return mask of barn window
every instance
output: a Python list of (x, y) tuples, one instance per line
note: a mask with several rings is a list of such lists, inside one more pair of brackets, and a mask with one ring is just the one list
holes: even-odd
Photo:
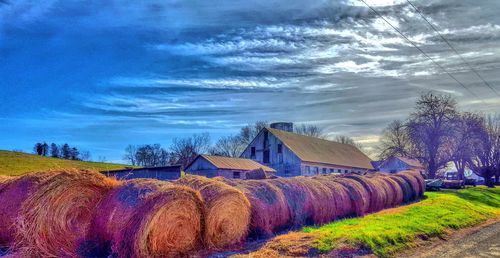
[(251, 147), (251, 158), (255, 158), (256, 156), (256, 148), (255, 147)]
[(239, 179), (241, 177), (240, 172), (233, 172), (233, 178), (238, 178)]
[(322, 174), (327, 174), (327, 168), (323, 168), (322, 170)]
[(338, 169), (338, 173), (341, 173), (342, 172), (341, 169)]
[(345, 173), (348, 173), (348, 170), (346, 168)]
[(334, 169), (331, 168), (330, 171), (330, 173), (334, 173)]
[(317, 175), (319, 174), (319, 168), (318, 167), (314, 167), (314, 174)]
[(277, 146), (277, 150), (278, 154), (282, 154), (282, 144), (278, 144)]
[(305, 168), (306, 174), (310, 174), (311, 171), (310, 166), (305, 166)]

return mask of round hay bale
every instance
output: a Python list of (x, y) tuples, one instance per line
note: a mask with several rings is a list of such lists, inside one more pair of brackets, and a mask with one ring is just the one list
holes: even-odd
[(337, 177), (332, 177), (334, 178), (330, 179), (344, 186), (349, 192), (349, 197), (351, 202), (352, 214), (358, 216), (363, 216), (369, 211), (370, 205), (370, 196), (368, 192), (363, 185), (355, 180), (348, 178)]
[(402, 178), (411, 186), (411, 196), (410, 201), (413, 201), (417, 199), (419, 195), (419, 191), (420, 185), (418, 181), (413, 175), (406, 173), (400, 173), (402, 172), (394, 174), (394, 176)]
[(239, 190), (231, 186), (220, 181), (198, 176), (185, 176), (174, 183), (187, 186), (200, 192), (204, 202), (205, 226), (205, 230), (204, 241), (207, 247), (211, 249), (223, 249), (241, 243), (246, 237), (248, 233), (250, 224), (251, 212), (250, 204), (246, 196)]
[(23, 204), (19, 217), (19, 226), (16, 239), (16, 247), (20, 247), (28, 253), (38, 256), (61, 257), (74, 257), (78, 255), (78, 243), (86, 236), (95, 207), (108, 191), (118, 184), (116, 180), (108, 178), (98, 172), (71, 170), (66, 170), (58, 173), (39, 185)]
[(372, 181), (383, 194), (384, 198), (383, 199), (385, 204), (384, 205), (385, 208), (389, 208), (394, 206), (396, 202), (395, 197), (396, 199), (396, 194), (393, 189), (390, 183), (385, 180), (380, 176), (376, 175), (364, 175), (367, 177), (371, 179)]
[(305, 225), (309, 219), (310, 220), (312, 216), (311, 211), (306, 205), (308, 203), (306, 199), (311, 197), (306, 194), (307, 190), (304, 185), (300, 184), (296, 181), (291, 180), (283, 178), (278, 179), (268, 180), (267, 182), (280, 189), (284, 195), (290, 216), (290, 220), (288, 224), (294, 227), (299, 227)]
[(422, 197), (425, 191), (426, 184), (423, 175), (418, 171), (412, 170), (408, 170), (410, 171), (405, 171), (401, 173), (406, 173), (412, 176), (417, 180), (419, 184), (418, 193), (418, 197)]
[(54, 173), (46, 172), (41, 172), (37, 173), (32, 173), (17, 177), (3, 177), (0, 186), (0, 198), (1, 202), (0, 209), (0, 248), (6, 248), (11, 247), (14, 243), (17, 230), (16, 223), (17, 218), (20, 214), (23, 203), (30, 197), (32, 193), (36, 191), (40, 185), (54, 175)]
[(385, 182), (390, 189), (390, 194), (389, 196), (391, 200), (390, 206), (392, 207), (397, 206), (403, 203), (404, 200), (403, 191), (399, 183), (392, 178), (385, 175), (382, 175), (378, 177)]
[(342, 184), (333, 180), (338, 177), (332, 176), (322, 176), (320, 177), (314, 177), (314, 179), (320, 181), (327, 187), (331, 190), (333, 194), (333, 200), (335, 204), (335, 218), (342, 218), (354, 215), (353, 214), (355, 209), (353, 205), (353, 198), (349, 189)]
[(412, 199), (414, 192), (410, 184), (404, 179), (403, 178), (392, 175), (388, 175), (387, 177), (388, 177), (394, 181), (398, 184), (402, 192), (403, 196), (403, 203), (407, 203), (411, 201), (412, 201)]
[(369, 193), (370, 199), (370, 203), (369, 207), (368, 212), (376, 212), (381, 210), (385, 207), (386, 199), (386, 194), (384, 190), (378, 188), (381, 187), (375, 183), (369, 178), (365, 176), (361, 176), (353, 174), (347, 174), (343, 177), (355, 180), (361, 184), (367, 191)]
[(252, 170), (247, 172), (245, 176), (245, 179), (266, 179), (266, 175), (265, 171), (261, 168), (257, 168), (259, 169)]
[(289, 180), (294, 180), (298, 181), (306, 187), (310, 196), (306, 201), (311, 202), (306, 206), (310, 207), (312, 215), (312, 223), (320, 225), (331, 221), (335, 219), (336, 215), (336, 210), (334, 194), (332, 190), (321, 181), (312, 179), (311, 177), (297, 177)]
[[(156, 189), (156, 191), (152, 191), (144, 196), (139, 195), (139, 198), (133, 198), (138, 195), (134, 193), (129, 201), (138, 201), (130, 211), (129, 219), (127, 220), (124, 228), (120, 230), (113, 242), (112, 250), (115, 256), (120, 257), (172, 257), (183, 256), (188, 253), (202, 248), (202, 239), (204, 221), (203, 216), (203, 204), (199, 192), (185, 186), (167, 184)], [(136, 181), (132, 183), (133, 191), (145, 189), (147, 191), (152, 188), (157, 188), (148, 181)]]
[(251, 205), (251, 213), (250, 238), (271, 237), (273, 233), (284, 229), (289, 223), (291, 217), (284, 194), (281, 190), (270, 183), (266, 180), (233, 180), (229, 182), (233, 184), (246, 195)]

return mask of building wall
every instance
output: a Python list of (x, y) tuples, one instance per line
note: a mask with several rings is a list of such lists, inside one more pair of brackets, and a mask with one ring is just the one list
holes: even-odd
[(303, 162), (301, 165), (301, 174), (305, 176), (311, 176), (325, 174), (334, 174), (357, 173), (365, 172), (367, 170), (363, 168), (346, 167), (344, 166), (325, 164), (315, 163)]
[[(251, 159), (270, 167), (276, 170), (276, 175), (283, 177), (297, 176), (301, 175), (301, 160), (291, 151), (277, 138), (273, 134), (269, 133), (267, 135), (267, 141), (265, 137), (267, 131), (263, 130), (246, 149), (241, 156), (243, 158)], [(269, 162), (264, 162), (264, 155), (266, 151), (269, 151)], [(255, 149), (255, 157), (250, 154), (253, 146)], [(281, 145), (282, 153), (278, 153), (278, 145)]]
[(203, 158), (198, 158), (186, 169), (186, 173), (194, 175), (204, 176), (209, 178), (213, 177), (220, 176), (230, 179), (245, 179), (248, 171), (244, 170), (235, 170), (219, 169), (205, 159)]
[(164, 169), (165, 170), (158, 169), (145, 168), (141, 169), (134, 169), (126, 171), (115, 171), (103, 172), (106, 176), (115, 177), (119, 179), (130, 179), (145, 178), (149, 178), (161, 180), (175, 180), (181, 177), (181, 172), (180, 168), (176, 171), (172, 171), (172, 168)]
[(389, 173), (394, 173), (412, 168), (412, 167), (398, 159), (393, 157), (391, 157), (379, 167), (379, 171)]

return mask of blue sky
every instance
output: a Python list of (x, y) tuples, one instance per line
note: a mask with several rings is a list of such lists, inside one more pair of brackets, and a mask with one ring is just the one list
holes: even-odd
[[(56, 1), (7, 0), (0, 3), (0, 149), (31, 151), (33, 144), (38, 141), (69, 143), (91, 152), (94, 158), (105, 156), (108, 161), (120, 161), (127, 144), (159, 143), (167, 147), (173, 137), (187, 136), (193, 133), (209, 132), (214, 140), (223, 135), (236, 133), (242, 125), (259, 120), (313, 123), (324, 127), (330, 136), (349, 135), (369, 147), (375, 145), (384, 126), (394, 119), (405, 119), (419, 93), (430, 90), (451, 94), (458, 99), (463, 110), (490, 112), (500, 112), (500, 99), (478, 79), (425, 23), (405, 1), (394, 0), (368, 1), (393, 24), (480, 97), (474, 97), (436, 67), (357, 0), (326, 1), (284, 0), (181, 1), (177, 0), (147, 1)], [(500, 16), (500, 2), (493, 0), (413, 0), (441, 32), (496, 90), (500, 92)]]

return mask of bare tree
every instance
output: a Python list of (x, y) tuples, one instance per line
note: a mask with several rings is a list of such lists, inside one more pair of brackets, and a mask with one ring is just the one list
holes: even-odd
[(494, 187), (493, 176), (497, 182), (500, 171), (500, 116), (490, 116), (485, 119), (484, 125), (480, 133), (480, 140), (477, 145), (473, 145), (473, 154), (471, 160), (469, 160), (468, 165), (474, 173), (484, 178), (487, 186), (490, 187)]
[(80, 160), (85, 161), (91, 161), (91, 153), (87, 150), (83, 150), (85, 151), (81, 151), (80, 154)]
[(361, 149), (364, 147), (360, 144), (355, 142), (351, 137), (343, 135), (339, 135), (334, 138), (334, 141), (339, 143), (351, 145), (359, 149)]
[(124, 160), (129, 164), (133, 166), (136, 166), (137, 164), (137, 146), (133, 145), (128, 145), (125, 149), (125, 153), (123, 157)]
[(383, 130), (379, 145), (377, 147), (378, 153), (379, 151), (378, 158), (384, 160), (392, 156), (401, 156), (406, 157), (410, 156), (411, 146), (411, 141), (408, 134), (406, 124), (400, 120), (396, 120), (391, 123)]
[(51, 143), (50, 148), (50, 153), (51, 157), (55, 158), (59, 158), (60, 156), (59, 148), (58, 147), (55, 143)]
[(298, 126), (295, 126), (294, 128), (294, 132), (298, 134), (314, 137), (319, 138), (325, 139), (326, 138), (326, 134), (324, 133), (324, 129), (316, 125), (308, 124), (302, 124)]
[(196, 134), (190, 137), (184, 138), (174, 138), (170, 147), (172, 154), (176, 164), (180, 164), (184, 169), (197, 155), (201, 154), (208, 153), (210, 149), (210, 137), (208, 133), (201, 134)]
[(457, 169), (459, 179), (463, 180), (464, 176), (464, 172), (468, 161), (470, 161), (473, 155), (474, 146), (476, 146), (481, 143), (482, 134), (484, 126), (484, 118), (477, 114), (465, 112), (459, 115), (454, 127), (455, 128), (454, 145), (453, 143), (454, 150), (452, 154), (452, 160), (454, 164)]
[(413, 146), (412, 155), (427, 165), (429, 178), (435, 178), (436, 174), (439, 169), (444, 168), (451, 159), (452, 153), (452, 148), (454, 133), (453, 127), (457, 117), (456, 101), (450, 95), (437, 95), (433, 93), (427, 93), (420, 96), (417, 101), (415, 110), (410, 116), (410, 120), (408, 124), (408, 132)]
[(269, 126), (269, 123), (265, 121), (258, 121), (253, 124), (254, 125), (249, 124), (241, 128), (239, 136), (241, 141), (241, 144), (246, 146), (251, 143), (251, 142), (257, 135), (262, 129)]
[(237, 135), (233, 136), (228, 136), (220, 138), (216, 143), (210, 150), (209, 152), (211, 155), (215, 155), (233, 157), (239, 157), (244, 150), (246, 146), (242, 143), (241, 137)]

